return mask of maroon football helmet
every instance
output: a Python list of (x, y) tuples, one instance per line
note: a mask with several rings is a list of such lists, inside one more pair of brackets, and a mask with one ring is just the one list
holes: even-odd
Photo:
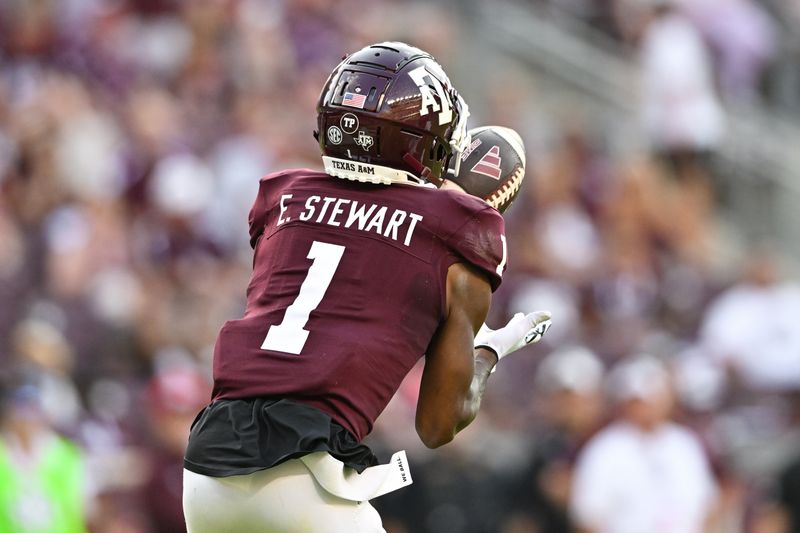
[(467, 105), (455, 90), (439, 64), (426, 52), (401, 42), (386, 42), (368, 46), (346, 57), (330, 75), (321, 93), (318, 105), (318, 131), (314, 133), (320, 144), (326, 172), (340, 178), (377, 183), (409, 182), (441, 184), (442, 175), (452, 158), (460, 160), (459, 155), (469, 144), (466, 123), (469, 113)]

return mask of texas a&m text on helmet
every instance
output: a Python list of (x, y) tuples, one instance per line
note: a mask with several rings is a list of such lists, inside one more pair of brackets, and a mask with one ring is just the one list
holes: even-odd
[(469, 113), (467, 105), (455, 90), (439, 64), (426, 52), (401, 42), (386, 42), (368, 46), (346, 57), (331, 74), (322, 90), (318, 104), (318, 137), (326, 173), (342, 178), (375, 183), (432, 183), (438, 186), (451, 159), (460, 160), (459, 154), (469, 145), (466, 123)]

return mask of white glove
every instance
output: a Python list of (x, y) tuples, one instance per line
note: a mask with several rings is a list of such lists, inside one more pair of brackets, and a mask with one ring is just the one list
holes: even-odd
[(504, 357), (525, 346), (540, 341), (552, 324), (550, 311), (537, 311), (528, 314), (518, 313), (502, 328), (495, 330), (490, 329), (484, 324), (475, 336), (474, 343), (475, 348), (483, 347), (492, 351), (498, 356), (498, 362)]

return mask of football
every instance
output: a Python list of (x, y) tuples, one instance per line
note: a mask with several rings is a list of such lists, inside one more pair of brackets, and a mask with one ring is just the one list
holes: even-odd
[(526, 158), (523, 142), (517, 132), (509, 128), (497, 126), (483, 126), (471, 130), (471, 143), (467, 150), (461, 154), (460, 168), (458, 175), (449, 174), (448, 178), (463, 188), (467, 193), (481, 198), (502, 213), (507, 209), (519, 192), (525, 173)]

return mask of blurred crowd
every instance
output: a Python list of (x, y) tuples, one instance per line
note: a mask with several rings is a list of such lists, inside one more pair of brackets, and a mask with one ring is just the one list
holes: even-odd
[(798, 88), (800, 63), (797, 58), (800, 46), (795, 29), (800, 16), (800, 3), (791, 0), (531, 0), (535, 3), (549, 6), (582, 20), (619, 42), (623, 47), (636, 50), (648, 32), (653, 8), (673, 6), (687, 26), (686, 32), (693, 33), (703, 41), (709, 58), (713, 64), (714, 75), (722, 98), (732, 104), (741, 105), (758, 101), (782, 110), (790, 110), (795, 113), (800, 109), (800, 101)]
[[(469, 23), (458, 16), (458, 4), (303, 0), (0, 0), (0, 494), (0, 532), (177, 532), (183, 529), (180, 507), (182, 452), (193, 416), (209, 399), (210, 356), (219, 326), (242, 311), (251, 261), (245, 221), (261, 175), (278, 168), (321, 165), (312, 132), (319, 89), (343, 53), (386, 38), (405, 40), (432, 52), (445, 66), (458, 63)], [(800, 326), (800, 285), (784, 276), (780, 250), (766, 242), (753, 247), (720, 217), (714, 149), (723, 134), (726, 93), (743, 100), (761, 95), (762, 73), (784, 42), (767, 8), (745, 0), (707, 0), (692, 14), (666, 2), (650, 2), (634, 33), (618, 18), (607, 30), (641, 52), (643, 79), (642, 111), (652, 152), (610, 154), (601, 128), (572, 116), (567, 120), (537, 106), (535, 82), (507, 72), (453, 81), (474, 105), (472, 126), (491, 123), (517, 128), (526, 141), (530, 160), (526, 186), (507, 216), (510, 268), (494, 301), (489, 324), (496, 327), (516, 311), (549, 308), (556, 317), (547, 342), (505, 362), (492, 379), (485, 405), (474, 426), (441, 451), (425, 450), (414, 433), (413, 416), (420, 369), (412, 372), (369, 440), (382, 454), (406, 447), (412, 460), (414, 486), (375, 501), (389, 532), (488, 533), (587, 531), (800, 532)], [(713, 27), (717, 17), (703, 17), (701, 7), (751, 10), (736, 28), (759, 26), (751, 41), (721, 44), (733, 29)], [(627, 3), (572, 1), (572, 8)]]

